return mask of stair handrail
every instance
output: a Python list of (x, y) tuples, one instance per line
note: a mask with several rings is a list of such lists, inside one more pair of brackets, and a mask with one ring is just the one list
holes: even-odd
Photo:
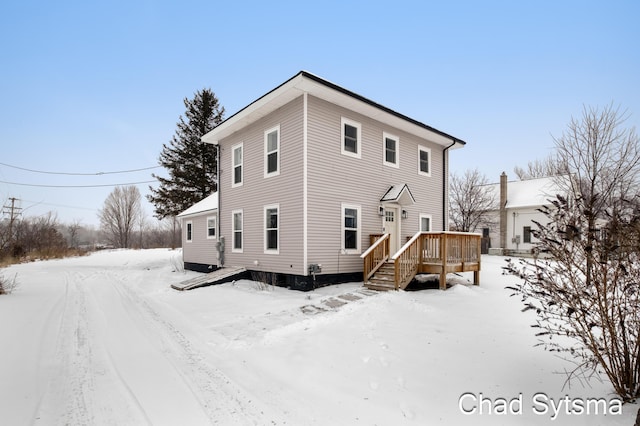
[(363, 278), (366, 283), (384, 263), (389, 259), (390, 251), (390, 233), (386, 233), (376, 241), (360, 256), (363, 260)]
[(422, 232), (419, 231), (408, 241), (403, 246), (391, 259), (394, 263), (395, 269), (395, 286), (396, 290), (400, 287), (404, 288), (416, 274), (421, 261), (422, 254), (421, 243), (421, 238)]

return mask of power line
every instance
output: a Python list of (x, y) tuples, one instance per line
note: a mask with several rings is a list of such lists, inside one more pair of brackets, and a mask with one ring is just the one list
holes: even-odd
[(26, 186), (31, 187), (54, 188), (87, 188), (106, 187), (110, 187), (130, 185), (134, 185), (152, 183), (156, 183), (156, 180), (148, 180), (150, 181), (145, 181), (125, 183), (108, 184), (94, 185), (50, 185), (34, 184), (20, 183), (4, 181), (0, 181), (2, 183), (12, 185)]
[(29, 209), (33, 207), (42, 205), (45, 206), (49, 206), (67, 208), (82, 210), (93, 211), (98, 211), (99, 209), (85, 207), (73, 206), (61, 204), (49, 203), (41, 201), (23, 200), (21, 200), (28, 203), (32, 203), (34, 204), (24, 209)]
[(88, 173), (66, 172), (61, 172), (45, 171), (26, 168), (21, 167), (0, 162), (0, 165), (20, 170), (36, 173), (46, 174), (61, 175), (84, 176), (95, 176), (113, 174), (117, 174), (130, 173), (160, 168), (163, 166), (156, 166), (134, 169), (129, 170), (113, 171), (102, 172)]

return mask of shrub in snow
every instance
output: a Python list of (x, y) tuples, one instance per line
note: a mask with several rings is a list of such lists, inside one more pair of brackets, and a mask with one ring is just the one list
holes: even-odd
[(0, 275), (0, 295), (9, 294), (13, 292), (17, 287), (18, 284), (17, 279), (17, 274), (12, 278), (5, 278), (5, 276), (1, 274)]
[(524, 311), (532, 310), (537, 313), (536, 323), (532, 326), (539, 330), (540, 343), (545, 349), (563, 354), (576, 363), (576, 368), (569, 375), (568, 379), (591, 377), (593, 373), (603, 371), (610, 380), (617, 394), (626, 401), (633, 401), (640, 396), (640, 208), (608, 210), (595, 221), (584, 198), (578, 197), (570, 201), (558, 196), (551, 207), (540, 209), (549, 219), (549, 225), (536, 224), (538, 229), (532, 232), (539, 241), (535, 254), (545, 253), (552, 256), (536, 256), (532, 259), (508, 260), (507, 272), (522, 278), (519, 283), (509, 288), (524, 301)]
[(277, 285), (278, 281), (276, 274), (262, 271), (251, 271), (251, 275), (252, 279), (255, 283), (256, 290), (262, 291), (269, 290), (273, 289), (273, 286)]

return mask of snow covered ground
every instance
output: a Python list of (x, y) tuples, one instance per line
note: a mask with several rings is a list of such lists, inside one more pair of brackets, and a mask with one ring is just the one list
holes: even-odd
[[(181, 292), (170, 289), (171, 284), (197, 275), (172, 271), (181, 258), (180, 251), (160, 250), (99, 252), (87, 257), (16, 265), (1, 271), (6, 277), (16, 274), (20, 285), (10, 296), (0, 296), (0, 423), (4, 425), (106, 425), (207, 425), (467, 425), (490, 424), (632, 425), (639, 405), (625, 405), (620, 415), (611, 412), (611, 385), (605, 380), (562, 388), (566, 377), (561, 373), (572, 365), (534, 346), (533, 314), (520, 312), (521, 304), (503, 288), (516, 278), (501, 275), (504, 258), (484, 256), (480, 287), (470, 285), (471, 275), (449, 276), (457, 284), (447, 291), (429, 290), (372, 294), (362, 290), (361, 283), (332, 286), (305, 293), (278, 288), (265, 291), (249, 280)], [(606, 402), (588, 406), (588, 399), (605, 398)], [(505, 402), (512, 412), (498, 415)], [(557, 414), (552, 404), (561, 406)]]

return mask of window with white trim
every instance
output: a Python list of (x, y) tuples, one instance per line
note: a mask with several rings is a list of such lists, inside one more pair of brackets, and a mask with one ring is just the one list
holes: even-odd
[(232, 252), (239, 253), (243, 252), (243, 210), (233, 210), (232, 213)]
[(273, 253), (275, 254), (279, 253), (279, 203), (274, 205), (266, 206), (264, 208), (265, 231), (264, 238), (264, 249), (265, 253)]
[(420, 225), (420, 231), (423, 232), (431, 232), (432, 224), (432, 215), (425, 214), (421, 214), (419, 215)]
[(418, 146), (418, 174), (431, 177), (431, 150), (423, 146)]
[(264, 177), (278, 176), (280, 172), (280, 124), (264, 132)]
[(341, 153), (350, 156), (357, 158), (361, 158), (361, 124), (343, 117), (341, 119)]
[(399, 137), (383, 132), (383, 164), (388, 166), (395, 167), (399, 167)]
[(232, 147), (232, 187), (242, 186), (243, 182), (243, 144), (241, 143)]
[(346, 254), (360, 254), (360, 234), (361, 212), (361, 208), (359, 205), (343, 204), (341, 206), (342, 211), (341, 216), (342, 223), (341, 232), (341, 245)]
[(207, 228), (207, 233), (206, 235), (207, 239), (216, 239), (216, 224), (217, 220), (216, 216), (210, 216), (206, 218)]
[(186, 242), (192, 242), (193, 232), (193, 225), (191, 221), (187, 221), (189, 222), (186, 222), (185, 230), (186, 236)]

